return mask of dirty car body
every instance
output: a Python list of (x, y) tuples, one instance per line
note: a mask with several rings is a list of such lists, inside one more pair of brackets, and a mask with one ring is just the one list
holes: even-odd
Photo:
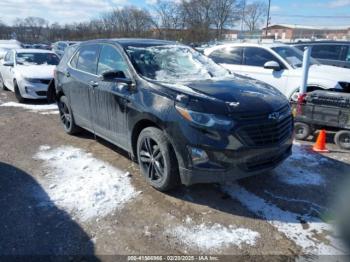
[[(155, 173), (162, 170), (172, 170), (172, 176), (179, 176), (179, 181), (186, 185), (197, 183), (224, 182), (266, 172), (277, 166), (291, 154), (293, 121), (289, 105), (285, 97), (274, 88), (258, 81), (233, 75), (204, 56), (186, 46), (167, 41), (138, 39), (118, 39), (114, 40), (98, 40), (82, 43), (66, 54), (57, 68), (55, 79), (56, 92), (60, 106), (61, 118), (65, 119), (64, 106), (68, 107), (67, 112), (71, 111), (71, 117), (76, 125), (92, 132), (129, 152), (140, 163), (142, 172), (142, 160), (154, 162), (153, 156), (148, 159), (139, 142), (145, 130), (151, 128), (159, 130), (163, 138), (159, 140), (155, 131), (155, 140), (167, 143), (169, 152), (164, 152), (164, 160), (172, 154), (171, 161), (162, 165), (155, 162)], [(163, 187), (155, 185), (151, 185), (160, 190), (167, 190), (175, 184)], [(146, 170), (150, 179), (152, 168), (150, 164)], [(160, 149), (155, 141), (151, 146), (156, 150)], [(59, 100), (63, 96), (68, 98)]]

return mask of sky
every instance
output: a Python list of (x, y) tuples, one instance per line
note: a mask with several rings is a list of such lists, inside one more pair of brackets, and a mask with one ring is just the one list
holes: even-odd
[[(132, 5), (140, 7), (150, 8), (158, 0), (0, 0), (0, 20), (11, 25), (16, 17), (38, 16), (44, 18), (52, 23), (57, 22), (61, 24), (84, 21), (98, 17), (102, 13), (120, 7), (127, 5)], [(271, 0), (271, 24), (282, 23), (305, 25), (324, 26), (350, 26), (350, 0)], [(248, 3), (255, 0), (247, 0)], [(171, 1), (180, 1), (178, 0), (168, 0)], [(269, 2), (267, 0), (258, 0), (263, 1)]]

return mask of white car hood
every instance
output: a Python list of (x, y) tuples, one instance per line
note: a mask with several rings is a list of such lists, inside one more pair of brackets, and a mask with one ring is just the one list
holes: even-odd
[[(309, 70), (309, 79), (315, 79), (315, 80), (319, 79), (338, 82), (350, 82), (350, 69), (337, 67), (336, 66), (320, 65), (312, 65)], [(299, 68), (295, 71), (298, 71), (298, 75), (300, 74), (301, 76), (302, 72), (302, 70), (303, 69)]]
[(15, 72), (19, 74), (23, 77), (28, 78), (45, 79), (49, 79), (54, 77), (54, 70), (56, 66), (52, 65), (32, 65), (28, 66), (18, 65), (15, 70), (17, 71)]

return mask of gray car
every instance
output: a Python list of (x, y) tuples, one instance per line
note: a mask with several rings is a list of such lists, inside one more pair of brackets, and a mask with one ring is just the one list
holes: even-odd
[(62, 57), (64, 53), (66, 48), (69, 46), (79, 43), (80, 42), (74, 41), (57, 41), (59, 42), (55, 42), (52, 46), (52, 51), (54, 51), (60, 58)]
[(350, 68), (350, 42), (344, 41), (343, 42), (339, 41), (319, 41), (315, 42), (305, 42), (293, 44), (294, 46), (303, 51), (306, 46), (312, 46), (312, 54), (311, 52), (312, 57), (317, 59), (321, 63), (327, 65), (331, 65), (339, 67)]

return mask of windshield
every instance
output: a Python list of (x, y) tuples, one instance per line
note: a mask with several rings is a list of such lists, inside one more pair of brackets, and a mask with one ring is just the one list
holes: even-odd
[(22, 65), (58, 65), (59, 61), (59, 59), (56, 54), (48, 53), (17, 53), (16, 56), (16, 63)]
[[(290, 65), (294, 68), (297, 68), (302, 67), (303, 57), (303, 52), (298, 49), (294, 47), (285, 46), (282, 46), (278, 47), (273, 47), (272, 50), (273, 50), (277, 53)], [(319, 64), (318, 61), (312, 58), (311, 58), (310, 62), (311, 66), (313, 64)]]
[(171, 45), (164, 45), (162, 46), (138, 47), (127, 47), (126, 50), (135, 68), (142, 76), (160, 81), (185, 81), (209, 79), (215, 77), (224, 77), (229, 75), (229, 72), (225, 69), (216, 64), (210, 59), (190, 48), (185, 46)]

